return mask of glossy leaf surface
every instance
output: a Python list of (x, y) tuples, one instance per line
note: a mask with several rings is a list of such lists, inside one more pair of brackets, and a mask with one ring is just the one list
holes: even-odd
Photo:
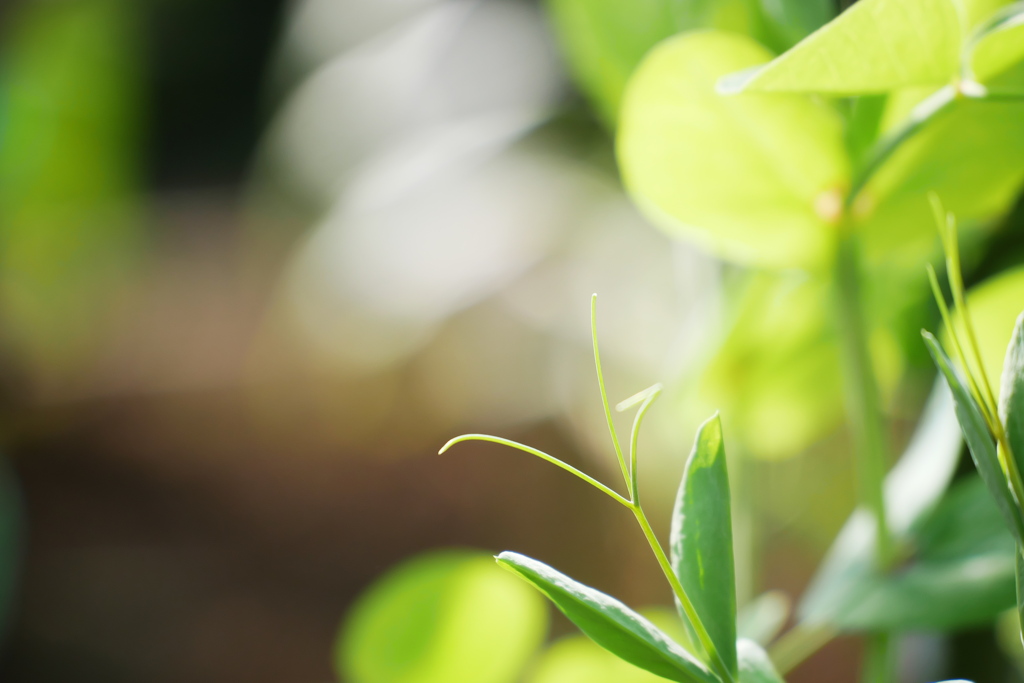
[(848, 183), (849, 168), (839, 115), (827, 105), (799, 95), (745, 95), (724, 98), (715, 92), (715, 82), (723, 75), (766, 60), (771, 55), (753, 40), (738, 35), (710, 31), (687, 34), (664, 42), (645, 59), (630, 82), (623, 106), (617, 149), (625, 185), (639, 206), (655, 224), (673, 235), (689, 239), (722, 258), (748, 264), (771, 266), (816, 266), (826, 261), (834, 245), (834, 227), (830, 223), (839, 210), (840, 190)]
[(1024, 538), (1024, 526), (997, 457), (996, 445), (990, 434), (979, 405), (971, 394), (961, 376), (935, 338), (928, 333), (924, 333), (925, 342), (940, 372), (945, 378), (954, 396), (958, 421), (979, 474), (992, 495), (1005, 523), (1019, 542)]
[(723, 82), (723, 89), (732, 92), (755, 90), (759, 91), (821, 93), (844, 95), (879, 93), (911, 85), (944, 85), (958, 73), (962, 31), (960, 17), (952, 0), (860, 0), (840, 16), (796, 46), (762, 68), (735, 75)]
[(380, 579), (357, 603), (340, 635), (336, 649), (336, 669), (341, 679), (357, 683), (448, 683), (452, 681), (478, 681), (482, 683), (511, 683), (520, 679), (521, 672), (546, 635), (547, 612), (542, 597), (495, 566), (490, 556), (474, 553), (448, 551), (428, 554), (403, 564)]
[(497, 558), (500, 565), (524, 579), (541, 591), (575, 624), (596, 643), (633, 665), (668, 679), (685, 683), (693, 681), (712, 683), (719, 679), (704, 665), (649, 621), (614, 598), (582, 584), (540, 562), (516, 553), (504, 552)]
[[(671, 526), (671, 564), (724, 663), (732, 674), (736, 674), (736, 594), (729, 481), (721, 422), (717, 414), (703, 424), (697, 434), (694, 446), (687, 462), (675, 503)], [(686, 622), (687, 616), (680, 610), (682, 619)]]

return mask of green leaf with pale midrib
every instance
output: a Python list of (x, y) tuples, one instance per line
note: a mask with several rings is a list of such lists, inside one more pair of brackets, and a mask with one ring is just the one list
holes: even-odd
[(835, 95), (854, 95), (885, 92), (910, 85), (944, 85), (958, 74), (962, 33), (961, 22), (952, 0), (860, 0), (840, 16), (779, 57), (757, 70), (723, 81), (723, 87), (727, 92), (756, 91), (823, 93)]
[[(693, 449), (688, 459), (677, 496), (671, 524), (671, 564), (724, 663), (734, 676), (737, 670), (736, 637), (736, 598), (729, 482), (720, 418), (716, 415), (703, 424), (697, 434)], [(683, 620), (687, 620), (685, 613), (681, 613)]]
[(499, 564), (532, 584), (542, 592), (575, 624), (594, 641), (629, 663), (666, 678), (683, 683), (718, 683), (718, 678), (691, 654), (686, 651), (646, 619), (614, 598), (582, 584), (540, 562), (516, 553), (505, 552), (496, 557)]

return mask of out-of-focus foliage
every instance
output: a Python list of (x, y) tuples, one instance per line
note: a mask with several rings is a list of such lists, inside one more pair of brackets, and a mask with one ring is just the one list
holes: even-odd
[(700, 32), (681, 36), (656, 48), (637, 71), (626, 94), (618, 143), (618, 155), (626, 187), (654, 222), (672, 235), (692, 240), (715, 254), (740, 263), (765, 266), (815, 266), (828, 259), (841, 200), (838, 190), (848, 184), (850, 171), (843, 145), (840, 115), (831, 108), (803, 96), (750, 96), (726, 99), (714, 90), (719, 77), (767, 60), (770, 54), (753, 40), (724, 32)]
[[(1024, 306), (1024, 268), (1018, 267), (1001, 273), (983, 282), (969, 290), (966, 300), (970, 318), (976, 333), (984, 373), (993, 391), (998, 392), (1000, 388), (1003, 365), (1016, 320)], [(959, 329), (963, 326), (962, 312), (956, 310), (952, 322)], [(944, 345), (949, 348), (949, 332), (943, 332)]]
[(0, 323), (3, 337), (42, 374), (57, 374), (84, 360), (124, 292), (125, 277), (139, 253), (139, 214), (136, 196), (139, 181), (140, 123), (140, 42), (137, 4), (124, 0), (84, 0), (80, 2), (21, 3), (12, 12), (0, 46), (0, 274)]
[(513, 683), (546, 634), (547, 616), (543, 603), (535, 592), (497, 567), (491, 557), (476, 553), (448, 551), (420, 556), (392, 570), (365, 593), (349, 615), (336, 646), (336, 669), (341, 679), (353, 683), (446, 683), (452, 681), (478, 681), (482, 683)]

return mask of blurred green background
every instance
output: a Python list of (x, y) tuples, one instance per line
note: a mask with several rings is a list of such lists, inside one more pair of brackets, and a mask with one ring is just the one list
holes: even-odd
[[(641, 1), (628, 18), (590, 25), (578, 2), (516, 0), (8, 0), (0, 5), (0, 451), (0, 607), (5, 615), (0, 680), (13, 683), (178, 682), (320, 683), (334, 680), (338, 625), (373, 581), (402, 561), (438, 548), (522, 551), (638, 606), (669, 606), (671, 595), (629, 517), (564, 473), (496, 447), (469, 444), (438, 458), (437, 448), (457, 433), (488, 431), (531, 443), (601, 476), (615, 473), (592, 369), (588, 301), (598, 291), (602, 350), (613, 403), (658, 380), (669, 388), (644, 434), (641, 484), (665, 534), (668, 508), (697, 424), (721, 408), (735, 466), (740, 601), (774, 588), (796, 598), (855, 503), (834, 332), (824, 314), (824, 285), (800, 272), (742, 271), (657, 231), (641, 217), (620, 188), (610, 132), (626, 76), (652, 42), (695, 24), (750, 30), (736, 2), (710, 17), (661, 16)], [(917, 330), (938, 320), (916, 263), (912, 272), (890, 269), (873, 280), (876, 357), (898, 445), (906, 443), (934, 378)], [(948, 637), (908, 637), (900, 654), (907, 682), (940, 675), (1016, 681), (1017, 672), (990, 626)], [(507, 597), (525, 626), (493, 637), (522, 639), (519, 666), (534, 683), (596, 683), (571, 662), (603, 663), (561, 618), (552, 617), (549, 640), (571, 635), (535, 661), (548, 612), (532, 614), (530, 597)], [(965, 239), (965, 268), (972, 284), (1024, 261), (1024, 206), (1015, 199), (1009, 211)], [(794, 672), (791, 681), (854, 681), (859, 643), (843, 637)], [(757, 28), (768, 47), (782, 50), (832, 15), (832, 3), (808, 3), (799, 16)], [(419, 561), (453, 568), (473, 572), (480, 555), (459, 551)], [(479, 623), (471, 610), (456, 613), (445, 624)], [(623, 41), (595, 57), (610, 30)], [(1021, 308), (1020, 283), (1002, 297)], [(465, 683), (491, 680), (467, 668)], [(371, 673), (352, 683), (389, 683)]]

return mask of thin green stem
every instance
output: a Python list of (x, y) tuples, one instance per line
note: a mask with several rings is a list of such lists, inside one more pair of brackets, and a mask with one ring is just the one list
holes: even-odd
[(608, 399), (604, 380), (598, 341), (596, 311), (597, 293), (592, 295), (591, 306), (591, 317), (592, 339), (596, 370), (604, 410), (608, 427), (615, 452), (622, 474), (627, 486), (630, 500), (635, 498), (632, 482), (632, 478), (620, 445), (612, 417), (612, 413)]
[(888, 526), (884, 498), (884, 483), (888, 457), (884, 422), (874, 370), (869, 353), (867, 329), (863, 314), (860, 286), (859, 261), (856, 239), (852, 232), (845, 231), (837, 252), (836, 267), (836, 285), (838, 320), (846, 376), (847, 398), (847, 409), (853, 429), (858, 455), (857, 459), (861, 502), (873, 515), (876, 523), (876, 562), (879, 569), (887, 569), (893, 556), (893, 540)]
[(719, 675), (727, 683), (733, 683), (734, 678), (722, 659), (709, 634), (702, 622), (659, 542), (644, 512), (639, 505), (630, 505), (632, 510), (657, 560), (685, 614), (699, 642)]
[(597, 480), (574, 467), (551, 455), (539, 450), (511, 440), (484, 434), (466, 434), (450, 440), (439, 450), (439, 454), (443, 454), (453, 446), (459, 443), (467, 441), (481, 441), (499, 444), (513, 448), (535, 456), (571, 473), (607, 495), (622, 505), (632, 510), (634, 506), (629, 500)]

